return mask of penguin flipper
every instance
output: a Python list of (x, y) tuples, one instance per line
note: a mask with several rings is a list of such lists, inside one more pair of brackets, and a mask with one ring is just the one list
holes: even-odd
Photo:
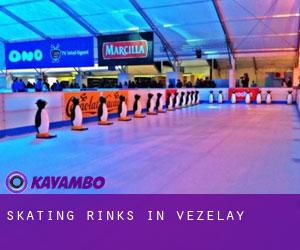
[(75, 107), (73, 107), (71, 111), (71, 121), (74, 121), (75, 117)]
[(100, 105), (98, 109), (98, 120), (100, 120), (103, 114), (103, 109), (101, 105)]
[(37, 132), (39, 132), (38, 129), (40, 127), (41, 123), (41, 111), (43, 110), (39, 109), (36, 114), (35, 119), (35, 125)]
[(121, 101), (118, 107), (118, 113), (120, 114), (122, 111), (122, 103)]
[(133, 107), (133, 108), (134, 113), (137, 109), (137, 101), (135, 101)]

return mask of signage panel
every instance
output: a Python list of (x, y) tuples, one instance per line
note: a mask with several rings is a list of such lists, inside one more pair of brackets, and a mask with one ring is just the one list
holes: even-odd
[(104, 36), (98, 36), (98, 62), (99, 66), (105, 66), (128, 65), (138, 65), (153, 64), (153, 32), (143, 32), (145, 33), (124, 34), (120, 35)]
[(59, 39), (36, 41), (29, 42), (11, 43), (5, 44), (5, 63), (7, 69), (19, 69), (42, 68), (74, 67), (94, 66), (94, 58), (93, 37), (84, 37), (82, 38), (77, 38)]

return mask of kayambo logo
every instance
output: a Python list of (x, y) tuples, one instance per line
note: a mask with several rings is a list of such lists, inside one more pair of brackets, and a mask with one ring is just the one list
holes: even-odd
[[(35, 189), (39, 190), (44, 189), (81, 189), (85, 190), (90, 189), (101, 189), (105, 184), (105, 178), (101, 176), (96, 177), (88, 176), (83, 177), (83, 176), (76, 177), (60, 176), (34, 176), (31, 181), (30, 189)], [(28, 185), (28, 181), (26, 175), (18, 171), (14, 171), (7, 176), (6, 181), (6, 186), (9, 191), (13, 193), (21, 193), (25, 191)]]
[(13, 193), (20, 193), (24, 191), (27, 187), (28, 181), (27, 183), (27, 178), (23, 173), (16, 171), (14, 171), (7, 176), (6, 181), (6, 186), (9, 191)]

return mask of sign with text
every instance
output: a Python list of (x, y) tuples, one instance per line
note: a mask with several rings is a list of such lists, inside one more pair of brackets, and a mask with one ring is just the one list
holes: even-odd
[(255, 101), (256, 99), (257, 94), (259, 90), (259, 88), (229, 88), (229, 99), (230, 101), (233, 91), (234, 90), (236, 94), (236, 100), (239, 101), (244, 101), (247, 91), (251, 92), (250, 93), (250, 95), (251, 101)]
[(146, 32), (144, 33), (138, 33), (117, 35), (107, 36), (99, 36), (98, 39), (98, 60), (98, 64), (101, 66), (129, 65), (134, 65), (153, 64), (153, 32)]
[(64, 116), (66, 120), (69, 120), (71, 116), (72, 102), (72, 97), (78, 97), (80, 101), (79, 105), (82, 111), (83, 115), (83, 117), (87, 117), (96, 116), (98, 111), (100, 92), (96, 91), (88, 91), (86, 92), (65, 92), (63, 93), (64, 99)]
[(57, 39), (27, 42), (11, 43), (5, 44), (5, 61), (7, 69), (19, 69), (42, 68), (72, 67), (94, 66), (94, 58), (93, 37), (84, 37), (80, 38)]

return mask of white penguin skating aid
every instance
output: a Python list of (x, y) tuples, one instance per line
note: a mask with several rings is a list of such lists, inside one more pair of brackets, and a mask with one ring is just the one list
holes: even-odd
[(266, 104), (271, 104), (272, 103), (272, 99), (271, 92), (270, 90), (267, 91), (266, 100)]
[(167, 101), (166, 106), (167, 104), (167, 110), (170, 111), (174, 111), (173, 106), (173, 94), (172, 93), (168, 93), (167, 96)]
[(145, 115), (142, 114), (142, 105), (140, 100), (141, 96), (137, 94), (134, 97), (135, 99), (133, 107), (134, 117), (135, 118), (145, 118)]
[(200, 103), (199, 91), (196, 90), (195, 93), (195, 103), (196, 105)]
[(106, 103), (106, 98), (103, 96), (102, 95), (99, 99), (98, 116), (98, 124), (101, 125), (112, 125), (113, 123), (108, 121), (108, 109)]
[(122, 121), (129, 121), (132, 119), (128, 117), (127, 116), (127, 106), (125, 102), (125, 96), (121, 95), (119, 98), (119, 100), (120, 102), (118, 107), (119, 119), (117, 120)]
[(293, 97), (292, 93), (294, 93), (292, 91), (288, 91), (287, 100), (287, 104), (290, 105), (293, 103)]
[(261, 90), (259, 90), (256, 97), (256, 102), (257, 104), (261, 104), (262, 102), (262, 97)]
[(49, 130), (50, 122), (48, 113), (45, 108), (47, 104), (48, 103), (44, 100), (40, 99), (36, 102), (36, 104), (38, 108), (35, 118), (35, 126), (37, 131), (36, 138), (41, 139), (49, 139), (54, 138), (57, 136), (55, 135), (50, 135)]
[(210, 104), (214, 103), (214, 96), (213, 91), (210, 91), (209, 97), (208, 100)]
[(157, 112), (155, 112), (155, 101), (153, 97), (154, 95), (151, 93), (148, 94), (147, 109), (147, 115), (157, 115)]
[(189, 97), (188, 104), (186, 105), (191, 106), (192, 105), (192, 101), (193, 95), (192, 97), (192, 92), (190, 92)]
[(251, 92), (247, 91), (245, 97), (245, 102), (246, 104), (250, 104), (251, 102), (251, 98), (250, 93)]
[(236, 94), (235, 90), (233, 90), (231, 96), (231, 102), (232, 104), (236, 104), (237, 100), (236, 99)]
[(164, 109), (164, 105), (162, 96), (164, 96), (160, 93), (157, 93), (156, 105), (156, 109), (158, 113), (166, 113), (166, 111)]
[(218, 103), (221, 104), (222, 104), (224, 99), (222, 90), (220, 90), (218, 96)]
[(74, 131), (81, 131), (88, 130), (88, 128), (83, 127), (83, 123), (82, 125), (83, 120), (83, 116), (82, 111), (79, 105), (79, 98), (75, 97), (72, 97), (72, 102), (73, 104), (71, 112), (71, 116), (72, 128), (70, 128)]
[(181, 108), (180, 105), (180, 96), (178, 92), (176, 96), (175, 109), (180, 109)]

